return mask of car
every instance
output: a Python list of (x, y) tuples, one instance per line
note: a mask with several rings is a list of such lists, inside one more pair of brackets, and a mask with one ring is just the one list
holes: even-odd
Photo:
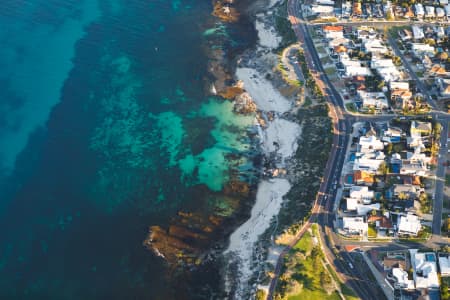
[(351, 269), (353, 269), (354, 268), (352, 264), (352, 263), (349, 262), (348, 264)]

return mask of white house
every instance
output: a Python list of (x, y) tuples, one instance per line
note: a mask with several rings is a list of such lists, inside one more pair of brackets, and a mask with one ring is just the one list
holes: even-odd
[(343, 62), (345, 69), (345, 75), (346, 77), (361, 76), (368, 76), (372, 75), (371, 69), (367, 67), (357, 66), (349, 65), (351, 66), (345, 65), (347, 64)]
[(406, 82), (392, 81), (390, 82), (389, 83), (389, 87), (391, 91), (396, 90), (409, 90), (409, 82), (405, 81)]
[(370, 204), (372, 200), (374, 197), (374, 191), (369, 191), (368, 187), (366, 186), (352, 186), (350, 190), (350, 198), (352, 198), (360, 200), (365, 204)]
[(392, 268), (392, 275), (394, 278), (396, 282), (396, 286), (400, 287), (401, 288), (412, 290), (415, 288), (414, 285), (414, 281), (408, 279), (408, 273), (402, 269), (400, 268)]
[(440, 254), (438, 257), (439, 264), (441, 276), (446, 277), (450, 276), (450, 258), (447, 253), (447, 255)]
[(425, 9), (425, 17), (428, 18), (434, 18), (435, 16), (435, 7), (433, 6), (426, 6)]
[(436, 26), (434, 29), (435, 32), (438, 38), (443, 38), (445, 35), (445, 31), (443, 27), (441, 26)]
[(442, 5), (447, 5), (448, 4), (448, 0), (439, 0), (439, 4)]
[(359, 99), (362, 101), (362, 106), (366, 108), (373, 108), (381, 110), (382, 109), (386, 109), (389, 107), (387, 98), (386, 97), (384, 93), (380, 92), (375, 92), (357, 91)]
[(388, 52), (388, 50), (386, 46), (382, 44), (381, 40), (377, 39), (366, 39), (368, 40), (363, 40), (363, 46), (366, 53), (377, 53), (384, 54)]
[(332, 0), (316, 0), (316, 4), (321, 5), (329, 5), (334, 6), (334, 1)]
[(390, 66), (392, 67), (380, 67), (376, 69), (377, 72), (384, 81), (388, 83), (389, 82), (398, 80), (401, 78), (401, 74), (399, 70), (394, 66)]
[(334, 8), (333, 6), (323, 5), (313, 5), (309, 6), (306, 6), (306, 13), (310, 15), (326, 16), (330, 16), (334, 15)]
[(373, 55), (371, 61), (371, 68), (375, 69), (380, 68), (393, 67), (395, 66), (392, 60), (393, 59), (390, 59), (380, 58), (375, 55)]
[(358, 148), (360, 152), (373, 152), (379, 150), (383, 150), (384, 146), (383, 142), (379, 140), (376, 136), (370, 135), (372, 136), (365, 137), (367, 136), (361, 136), (359, 140), (359, 146)]
[(416, 289), (428, 289), (439, 288), (439, 281), (437, 272), (436, 261), (436, 255), (432, 252), (419, 253), (417, 249), (410, 249), (411, 261), (412, 266), (414, 271), (413, 276), (415, 283)]
[(327, 26), (323, 26), (322, 31), (324, 35), (325, 38), (332, 39), (339, 38), (343, 38), (343, 26), (337, 26), (325, 25)]
[(423, 38), (424, 38), (424, 33), (422, 28), (417, 25), (414, 25), (410, 28), (412, 28), (413, 36), (414, 40), (419, 40)]
[(448, 4), (444, 6), (445, 15), (448, 17), (450, 17), (450, 4)]
[(414, 5), (415, 12), (417, 17), (419, 17), (419, 18), (424, 16), (424, 9), (422, 4), (419, 3)]
[(445, 16), (445, 12), (443, 8), (439, 7), (437, 7), (436, 10), (436, 17), (441, 18)]
[(427, 44), (421, 43), (412, 43), (412, 50), (417, 57), (421, 57), (425, 55), (432, 56), (434, 56), (435, 50), (435, 48), (434, 47)]
[[(333, 38), (328, 41), (328, 47), (331, 48), (335, 48), (336, 46), (343, 45), (347, 45), (349, 43), (349, 39), (342, 37), (335, 37), (337, 38)], [(337, 32), (336, 35), (339, 35)]]
[(380, 166), (384, 161), (384, 160), (375, 159), (363, 158), (356, 158), (354, 162), (353, 167), (353, 171), (364, 171), (368, 173), (375, 174), (379, 170)]
[(408, 214), (406, 215), (400, 215), (397, 222), (398, 232), (400, 234), (412, 235), (416, 236), (417, 235), (421, 228), (421, 224), (419, 219), (416, 215)]
[(366, 222), (365, 221), (363, 217), (343, 217), (342, 221), (343, 227), (343, 229), (349, 233), (354, 234), (363, 235), (367, 233), (368, 229), (368, 223)]

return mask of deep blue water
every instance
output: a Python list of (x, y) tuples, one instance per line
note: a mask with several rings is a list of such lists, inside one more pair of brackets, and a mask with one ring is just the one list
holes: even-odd
[[(205, 52), (211, 28), (223, 28), (215, 32), (227, 41), (218, 45), (234, 51), (250, 46), (254, 38), (253, 29), (236, 25), (224, 27), (210, 15), (212, 9), (210, 1), (190, 0), (113, 1), (101, 0), (4, 0), (0, 10), (0, 200), (0, 299), (174, 299), (173, 285), (165, 275), (166, 265), (141, 245), (150, 225), (164, 225), (181, 209), (188, 209), (206, 203), (198, 194), (198, 186), (206, 185), (211, 194), (221, 191), (228, 178), (229, 162), (223, 158), (231, 153), (243, 156), (249, 151), (249, 141), (244, 131), (252, 122), (252, 118), (231, 114), (232, 104), (207, 96), (207, 63)], [(218, 278), (218, 274), (203, 274), (190, 288), (192, 294), (185, 297), (195, 299), (196, 290)]]

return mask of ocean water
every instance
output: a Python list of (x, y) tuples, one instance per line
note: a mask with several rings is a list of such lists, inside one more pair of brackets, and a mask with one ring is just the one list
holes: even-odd
[[(6, 0), (0, 11), (0, 154), (0, 299), (175, 299), (171, 278), (164, 262), (141, 245), (151, 225), (166, 226), (178, 211), (206, 205), (205, 197), (219, 197), (223, 187), (229, 179), (231, 167), (239, 169), (243, 178), (247, 178), (252, 151), (247, 129), (253, 124), (253, 116), (238, 116), (232, 112), (232, 103), (208, 95), (209, 78), (205, 51), (214, 47), (225, 48), (229, 57), (252, 45), (255, 39), (254, 31), (248, 23), (226, 25), (211, 16), (212, 6), (210, 1), (186, 0), (110, 0)], [(204, 287), (220, 276), (206, 272), (195, 279), (183, 299), (205, 297)]]

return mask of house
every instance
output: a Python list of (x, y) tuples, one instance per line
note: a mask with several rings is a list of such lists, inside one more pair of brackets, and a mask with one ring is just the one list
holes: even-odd
[(436, 259), (435, 253), (431, 252), (419, 253), (417, 249), (410, 249), (411, 261), (413, 269), (413, 276), (415, 283), (416, 289), (435, 289), (439, 288), (439, 281), (437, 272)]
[(443, 8), (439, 7), (437, 7), (435, 11), (436, 13), (436, 17), (439, 18), (443, 18), (445, 16), (445, 12)]
[(364, 204), (369, 204), (371, 203), (373, 198), (374, 198), (374, 191), (369, 191), (368, 187), (366, 186), (352, 186), (350, 190), (350, 198), (356, 199), (361, 201)]
[(388, 127), (387, 129), (383, 130), (382, 137), (383, 138), (381, 138), (383, 142), (394, 143), (400, 142), (401, 138), (401, 137), (403, 133), (401, 129), (396, 127)]
[(371, 68), (375, 69), (380, 68), (395, 67), (393, 62), (392, 59), (387, 59), (381, 58), (375, 55), (373, 55), (370, 62)]
[(361, 202), (363, 201), (356, 198), (347, 198), (346, 201), (346, 207), (347, 211), (356, 211), (356, 215), (359, 216), (365, 216), (370, 212), (374, 210), (378, 210), (377, 211), (381, 209), (380, 203), (368, 204), (364, 204)]
[(408, 90), (395, 90), (391, 92), (391, 100), (401, 102), (401, 107), (404, 108), (408, 106), (408, 104), (412, 97), (412, 92)]
[(421, 224), (419, 218), (415, 215), (409, 214), (405, 214), (407, 215), (399, 215), (397, 222), (398, 234), (403, 235), (410, 235), (417, 236), (417, 235), (421, 228)]
[(337, 38), (330, 39), (328, 42), (328, 47), (332, 49), (335, 47), (342, 45), (347, 45), (349, 41), (347, 38), (341, 37), (335, 37)]
[(367, 233), (368, 229), (368, 223), (364, 221), (364, 217), (343, 217), (342, 221), (343, 227), (344, 230), (349, 234), (364, 235)]
[(334, 47), (334, 49), (333, 49), (335, 53), (342, 53), (347, 52), (347, 48), (345, 46), (341, 45)]
[(435, 7), (433, 6), (426, 6), (425, 9), (425, 17), (428, 18), (434, 18), (435, 16)]
[(435, 48), (434, 47), (427, 44), (421, 43), (412, 43), (411, 49), (416, 57), (421, 57), (425, 55), (434, 56), (435, 50)]
[(444, 6), (445, 15), (448, 17), (450, 17), (450, 4), (448, 4)]
[(381, 141), (375, 136), (371, 135), (372, 136), (361, 136), (359, 140), (358, 146), (358, 150), (361, 152), (371, 152), (384, 149), (384, 143)]
[(371, 76), (372, 74), (371, 70), (367, 67), (362, 67), (358, 61), (359, 66), (357, 66), (352, 63), (348, 63), (353, 61), (343, 61), (344, 69), (344, 75), (345, 77), (362, 76)]
[(395, 281), (395, 286), (404, 289), (412, 290), (416, 287), (414, 287), (414, 282), (413, 280), (409, 280), (408, 272), (404, 271), (404, 269), (395, 267), (396, 268), (392, 268), (392, 275)]
[(358, 170), (353, 172), (353, 180), (355, 184), (361, 185), (365, 185), (369, 186), (373, 185), (374, 181), (374, 175), (369, 172), (367, 172), (362, 170)]
[(413, 36), (414, 40), (418, 41), (424, 38), (424, 33), (422, 29), (422, 28), (417, 25), (414, 25), (410, 28), (412, 28)]
[(368, 173), (375, 174), (377, 173), (381, 165), (384, 161), (384, 160), (365, 158), (357, 158), (354, 163), (353, 167), (353, 171), (364, 171)]
[(432, 76), (442, 76), (447, 74), (445, 67), (444, 67), (439, 64), (434, 64), (428, 71), (429, 75)]
[(316, 0), (316, 2), (315, 0), (316, 4), (321, 5), (327, 5), (334, 6), (334, 1), (332, 0)]
[(430, 135), (432, 131), (432, 126), (431, 122), (411, 121), (410, 132), (411, 135), (415, 135), (424, 136)]
[(364, 108), (374, 108), (379, 110), (383, 109), (387, 109), (389, 107), (388, 102), (384, 93), (380, 92), (374, 92), (358, 91), (358, 96), (361, 101)]
[(332, 16), (334, 15), (334, 8), (333, 6), (323, 5), (313, 5), (309, 6), (306, 6), (305, 13), (306, 11), (306, 14), (313, 16), (323, 17)]
[(422, 18), (424, 15), (424, 9), (422, 4), (418, 3), (419, 4), (415, 4), (414, 7), (415, 13), (418, 18)]
[(447, 5), (449, 3), (448, 0), (439, 0), (439, 4), (442, 5)]
[(394, 268), (400, 268), (404, 270), (408, 268), (407, 267), (406, 262), (404, 257), (401, 258), (393, 257), (387, 255), (387, 256), (384, 257), (382, 262), (381, 263), (383, 266), (385, 272)]
[(394, 184), (392, 188), (393, 194), (396, 198), (398, 198), (402, 200), (413, 199), (417, 199), (422, 191), (424, 190), (418, 186), (417, 186), (409, 184)]
[(449, 277), (450, 275), (450, 259), (449, 254), (444, 254), (442, 253), (438, 255), (438, 259), (440, 271), (442, 277)]
[(438, 78), (437, 79), (437, 84), (439, 88), (440, 95), (443, 97), (450, 97), (450, 79)]
[(391, 91), (396, 90), (409, 90), (409, 82), (405, 81), (405, 82), (392, 81), (390, 82), (389, 83), (389, 87)]
[(325, 38), (330, 39), (343, 38), (343, 26), (336, 26), (326, 25), (328, 26), (323, 26), (322, 31), (324, 35)]
[(363, 40), (363, 51), (365, 51), (367, 53), (372, 53), (386, 54), (388, 51), (387, 47), (384, 45), (383, 45), (381, 40), (377, 39), (365, 39), (367, 40)]
[(402, 160), (402, 164), (400, 170), (400, 174), (405, 175), (427, 176), (429, 172), (428, 171), (426, 163), (422, 161), (421, 161)]
[[(378, 231), (384, 231), (391, 230), (393, 227), (393, 225), (390, 219), (387, 217), (383, 215), (379, 216), (380, 215), (370, 215), (368, 218), (368, 223), (370, 224), (375, 223), (375, 226)], [(404, 259), (403, 262), (404, 264)]]
[(362, 7), (360, 2), (356, 2), (356, 0), (353, 4), (353, 15), (356, 16), (362, 16)]
[(413, 35), (411, 31), (406, 29), (404, 29), (399, 31), (399, 36), (401, 37), (402, 41), (407, 41), (412, 39), (413, 37)]
[(391, 67), (380, 67), (376, 69), (377, 72), (380, 76), (385, 82), (395, 81), (400, 79), (401, 75), (398, 69), (394, 66), (389, 66)]

